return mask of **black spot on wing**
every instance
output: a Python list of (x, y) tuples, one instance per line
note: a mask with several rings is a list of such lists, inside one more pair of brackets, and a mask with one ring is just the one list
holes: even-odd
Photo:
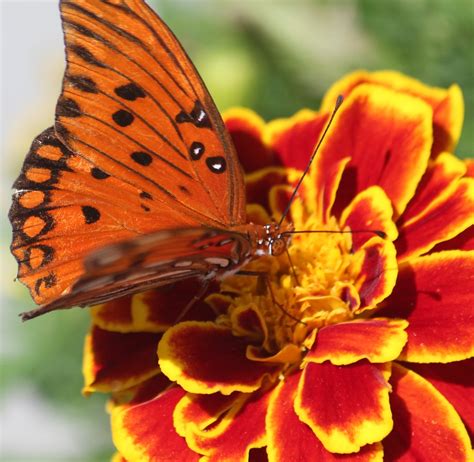
[(176, 115), (175, 120), (179, 123), (190, 123), (194, 124), (197, 128), (211, 128), (212, 126), (210, 119), (207, 113), (204, 109), (200, 101), (197, 100), (191, 112), (189, 113), (182, 111)]
[(36, 295), (40, 295), (41, 290), (44, 288), (50, 288), (56, 285), (57, 281), (56, 276), (54, 272), (50, 272), (47, 276), (40, 278), (36, 281), (34, 290), (35, 290)]
[(85, 223), (88, 224), (92, 224), (96, 222), (100, 219), (100, 212), (95, 207), (89, 206), (82, 206), (82, 212), (85, 219)]
[(151, 164), (152, 162), (152, 158), (150, 154), (144, 152), (138, 151), (134, 152), (130, 155), (133, 160), (138, 164), (143, 166), (147, 166)]
[(82, 113), (77, 102), (70, 98), (61, 97), (58, 101), (56, 108), (56, 115), (63, 117), (79, 117)]
[(143, 191), (142, 192), (141, 191), (139, 195), (141, 199), (142, 198), (145, 199), (150, 199), (150, 200), (152, 199), (152, 195), (147, 192)]
[(93, 178), (101, 180), (109, 177), (111, 176), (100, 169), (95, 167), (91, 169), (91, 174)]
[(192, 160), (199, 160), (202, 156), (204, 154), (205, 148), (203, 144), (195, 141), (191, 145), (190, 150), (189, 148), (189, 153)]
[(99, 67), (104, 68), (106, 67), (102, 62), (95, 58), (95, 57), (89, 50), (82, 46), (78, 45), (71, 45), (67, 50), (73, 53), (79, 57), (84, 61), (89, 64)]
[(117, 95), (122, 98), (127, 100), (132, 101), (136, 100), (137, 98), (141, 98), (145, 97), (145, 92), (141, 87), (134, 83), (128, 83), (130, 84), (123, 85), (118, 87), (114, 90)]
[(121, 109), (117, 111), (112, 115), (112, 118), (116, 124), (122, 127), (126, 127), (130, 125), (134, 120), (134, 116), (129, 112), (125, 110)]
[(215, 156), (217, 157), (208, 157), (206, 160), (206, 164), (211, 172), (219, 174), (224, 173), (226, 170), (226, 162), (225, 158), (220, 156)]
[(83, 92), (97, 94), (98, 90), (95, 82), (90, 78), (85, 76), (75, 75), (68, 75), (68, 82), (75, 88)]

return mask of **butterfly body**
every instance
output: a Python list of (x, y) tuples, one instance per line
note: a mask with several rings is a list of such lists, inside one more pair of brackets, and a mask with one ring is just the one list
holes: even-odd
[(262, 255), (278, 255), (286, 249), (290, 228), (272, 224), (264, 226), (246, 222), (245, 191), (242, 171), (235, 150), (218, 111), (194, 66), (176, 38), (159, 17), (141, 0), (61, 0), (60, 4), (67, 63), (61, 95), (57, 103), (55, 125), (42, 133), (34, 140), (14, 187), (13, 204), (9, 214), (13, 229), (12, 251), (19, 264), (18, 278), (26, 285), (39, 308), (24, 314), (24, 320), (55, 309), (101, 303), (120, 296), (194, 277), (206, 280), (225, 277), (236, 272), (247, 262)]

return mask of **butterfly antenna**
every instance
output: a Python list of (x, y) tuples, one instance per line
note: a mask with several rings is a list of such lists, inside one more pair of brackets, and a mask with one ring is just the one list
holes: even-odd
[(335, 116), (343, 101), (343, 95), (338, 95), (333, 111), (323, 133), (315, 147), (308, 163), (295, 188), (289, 200), (281, 218), (278, 224), (280, 227), (288, 214), (291, 206), (305, 177), (308, 172), (313, 161), (332, 123)]

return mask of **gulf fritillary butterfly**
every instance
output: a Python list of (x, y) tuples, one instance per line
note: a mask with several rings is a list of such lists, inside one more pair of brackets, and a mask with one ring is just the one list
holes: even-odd
[(17, 181), (10, 214), (13, 230), (12, 252), (19, 263), (18, 278), (28, 287), (34, 300), (41, 307), (22, 315), (28, 319), (56, 309), (97, 304), (124, 295), (194, 277), (206, 281), (235, 272), (248, 261), (261, 255), (276, 255), (285, 251), (292, 225), (274, 224), (263, 226), (246, 222), (244, 181), (237, 155), (218, 111), (197, 71), (174, 35), (157, 15), (141, 0), (61, 0), (60, 5), (67, 63), (61, 95), (57, 103), (55, 125), (47, 129), (34, 140)]

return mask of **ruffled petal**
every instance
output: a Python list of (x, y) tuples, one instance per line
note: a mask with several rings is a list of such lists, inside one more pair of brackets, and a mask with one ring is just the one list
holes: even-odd
[(303, 170), (307, 167), (309, 159), (322, 132), (325, 127), (329, 117), (329, 113), (318, 113), (306, 109), (298, 112), (290, 118), (273, 120), (267, 125), (266, 134), (266, 140), (281, 161), (284, 166), (294, 168), (299, 170)]
[(240, 163), (246, 173), (250, 173), (272, 165), (280, 165), (279, 160), (267, 146), (264, 140), (265, 123), (262, 118), (253, 111), (245, 108), (233, 108), (223, 113), (223, 117), (227, 129), (231, 137), (239, 158)]
[(106, 331), (94, 325), (85, 340), (83, 360), (83, 373), (85, 382), (83, 392), (87, 393), (95, 391), (108, 392), (121, 390), (129, 388), (155, 375), (159, 372), (156, 350), (161, 335), (152, 333), (121, 333)]
[(322, 364), (308, 363), (303, 372), (302, 377), (299, 383), (295, 407), (296, 412), (300, 419), (310, 427), (328, 451), (336, 453), (350, 453), (359, 451), (362, 446), (380, 441), (389, 434), (393, 426), (389, 402), (389, 394), (390, 388), (384, 377), (381, 367), (363, 360), (357, 363), (345, 366), (335, 366), (328, 362)]
[(188, 432), (186, 439), (190, 447), (205, 455), (206, 462), (246, 462), (251, 449), (266, 446), (266, 439), (265, 418), (267, 411), (269, 396), (268, 392), (261, 394), (253, 394), (244, 401), (235, 406), (215, 425), (203, 431), (199, 431), (195, 427)]
[[(392, 219), (393, 211), (390, 200), (382, 189), (377, 186), (373, 186), (358, 194), (344, 211), (341, 216), (341, 228), (349, 227), (352, 231), (365, 230), (379, 231), (385, 233), (387, 239), (391, 241), (395, 240), (398, 235), (397, 229)], [(373, 232), (361, 233), (356, 232), (352, 234), (353, 248), (354, 251), (358, 250), (363, 244), (373, 236)]]
[(474, 371), (474, 357), (467, 360), (444, 364), (431, 363), (433, 364), (421, 364), (407, 363), (406, 366), (414, 371), (432, 384), (454, 407), (464, 422), (471, 438), (474, 439), (474, 400), (472, 399), (474, 395), (474, 374), (465, 372), (470, 371)]
[(360, 307), (357, 311), (362, 311), (367, 308), (373, 307), (390, 295), (396, 283), (397, 277), (397, 264), (395, 247), (392, 242), (378, 237), (373, 237), (359, 249), (355, 255), (357, 257), (359, 253), (361, 262), (357, 269), (357, 278), (355, 284), (358, 290), (360, 299)]
[(472, 460), (472, 453), (468, 435), (460, 418), (449, 402), (428, 382), (418, 375), (398, 365), (394, 365), (390, 381), (393, 387), (393, 391), (391, 395), (391, 405), (394, 418), (394, 429), (383, 442), (385, 455), (384, 460), (388, 462), (393, 461), (403, 461), (424, 460), (436, 462), (459, 462)]
[(441, 196), (445, 194), (455, 182), (465, 175), (466, 171), (466, 164), (451, 154), (447, 153), (441, 153), (435, 160), (431, 161), (426, 172), (419, 183), (417, 190), (413, 198), (408, 205), (399, 221), (402, 223), (407, 223), (418, 216), (423, 214), (428, 207)]
[(241, 406), (245, 400), (245, 395), (238, 393), (234, 393), (230, 395), (224, 395), (217, 393), (210, 395), (196, 395), (187, 393), (180, 401), (177, 405), (174, 412), (174, 424), (178, 434), (184, 437), (191, 431), (198, 430), (203, 430), (216, 422), (226, 412), (236, 405)]
[(113, 408), (111, 415), (111, 421), (113, 442), (119, 451), (127, 460), (139, 462), (167, 462), (172, 461), (197, 462), (200, 456), (189, 448), (184, 438), (178, 435), (173, 424), (173, 413), (176, 405), (185, 393), (182, 389), (176, 387), (167, 390), (154, 399), (139, 405), (129, 406), (120, 406)]
[(321, 108), (324, 112), (330, 110), (339, 94), (346, 96), (352, 92), (357, 86), (368, 83), (379, 85), (403, 93), (415, 96), (423, 100), (433, 108), (433, 122), (434, 140), (432, 149), (433, 157), (444, 151), (452, 151), (460, 138), (464, 115), (464, 105), (462, 93), (458, 85), (453, 85), (446, 89), (428, 86), (417, 80), (394, 71), (381, 71), (375, 72), (357, 71), (346, 76), (334, 84), (325, 95)]
[[(116, 332), (163, 332), (175, 323), (182, 311), (200, 289), (202, 282), (195, 279), (189, 279), (156, 289), (147, 291), (130, 296), (123, 297), (91, 308), (92, 317), (95, 324), (104, 329)], [(204, 296), (201, 301), (196, 302), (183, 318), (187, 320), (209, 320), (214, 318), (214, 314), (210, 306), (203, 302)]]
[(399, 261), (403, 261), (427, 252), (439, 242), (450, 240), (474, 224), (474, 180), (465, 178), (456, 182), (453, 188), (449, 190), (449, 194), (445, 194), (435, 200), (426, 208), (424, 212), (413, 218), (409, 222), (403, 223), (399, 226), (400, 235), (396, 243)]
[(274, 390), (271, 395), (266, 419), (266, 423), (268, 443), (267, 450), (269, 462), (294, 461), (309, 462), (313, 461), (324, 462), (348, 461), (361, 462), (380, 462), (384, 459), (381, 444), (366, 445), (358, 452), (354, 454), (334, 454), (326, 450), (310, 427), (301, 421), (295, 411), (294, 406), (300, 373), (285, 378)]
[(426, 103), (417, 98), (390, 90), (381, 86), (364, 84), (354, 89), (343, 104), (332, 124), (315, 160), (315, 171), (321, 174), (318, 189), (324, 191), (327, 183), (332, 181), (331, 176), (335, 167), (344, 157), (352, 158), (345, 170), (339, 186), (335, 204), (332, 211), (337, 217), (358, 193), (374, 185), (379, 185), (391, 200), (396, 214), (401, 214), (414, 194), (419, 181), (426, 169), (432, 142), (432, 110)]
[(168, 330), (163, 336), (158, 348), (159, 363), (162, 371), (169, 379), (178, 383), (186, 390), (192, 393), (209, 394), (217, 392), (224, 394), (229, 394), (235, 391), (250, 392), (257, 390), (261, 385), (266, 376), (276, 374), (278, 370), (277, 366), (249, 360), (246, 356), (247, 340), (234, 336), (229, 328), (219, 326), (213, 323), (183, 322)]
[(473, 312), (474, 252), (456, 251), (447, 251), (411, 260), (401, 267), (397, 284), (392, 294), (386, 301), (383, 308), (377, 314), (382, 316), (406, 319), (410, 323), (407, 329), (408, 341), (400, 358), (412, 362), (439, 362), (444, 363), (466, 359), (474, 355), (474, 316)]
[(305, 357), (304, 362), (310, 362), (321, 363), (327, 360), (336, 365), (345, 365), (354, 363), (362, 359), (367, 359), (372, 363), (384, 363), (397, 359), (407, 340), (406, 328), (409, 324), (404, 320), (399, 320), (379, 318), (372, 319), (358, 320), (330, 325), (319, 330), (316, 337), (316, 341), (312, 349)]

